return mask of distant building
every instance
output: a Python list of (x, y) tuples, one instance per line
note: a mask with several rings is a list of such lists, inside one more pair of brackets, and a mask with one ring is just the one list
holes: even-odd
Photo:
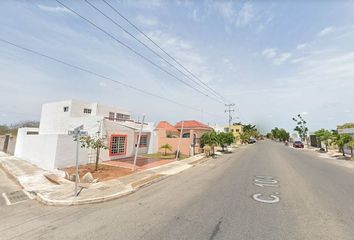
[[(106, 140), (108, 146), (108, 150), (102, 150), (100, 156), (101, 161), (119, 159), (133, 156), (137, 145), (137, 141), (141, 123), (134, 121), (131, 117), (131, 113), (127, 111), (114, 107), (105, 106), (98, 103), (87, 103), (75, 100), (62, 101), (43, 104), (41, 114), (40, 125), (38, 129), (30, 128), (21, 128), (18, 132), (15, 152), (15, 156), (24, 159), (45, 169), (53, 169), (71, 166), (75, 164), (75, 154), (76, 142), (73, 141), (73, 136), (68, 135), (69, 130), (71, 130), (83, 124), (83, 130), (93, 137), (100, 137)], [(151, 123), (144, 123), (139, 150), (139, 154), (156, 152), (154, 125)], [(80, 148), (80, 163), (85, 163), (92, 162), (95, 158), (95, 153), (84, 148)]]
[(225, 132), (229, 132), (233, 133), (233, 134), (235, 138), (235, 142), (236, 144), (240, 144), (241, 143), (240, 134), (244, 133), (243, 132), (243, 125), (240, 123), (235, 123), (230, 126), (232, 127), (228, 126), (227, 126), (223, 129), (225, 129)]

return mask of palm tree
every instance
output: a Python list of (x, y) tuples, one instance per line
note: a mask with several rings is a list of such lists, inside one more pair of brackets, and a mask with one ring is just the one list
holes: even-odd
[(354, 156), (353, 152), (354, 146), (354, 139), (353, 139), (346, 145), (350, 148), (351, 152), (351, 158), (353, 158)]
[(204, 147), (204, 145), (209, 145), (211, 148), (213, 156), (215, 152), (214, 150), (214, 147), (218, 145), (219, 141), (219, 139), (218, 134), (214, 131), (210, 132), (208, 132), (203, 134), (201, 137), (201, 143)]
[(159, 148), (164, 149), (165, 152), (164, 153), (165, 157), (167, 154), (167, 150), (173, 151), (172, 150), (172, 146), (167, 143), (163, 145)]
[(348, 134), (342, 134), (334, 133), (334, 136), (333, 143), (338, 146), (340, 153), (341, 151), (344, 157), (345, 155), (344, 146), (352, 140), (352, 137)]

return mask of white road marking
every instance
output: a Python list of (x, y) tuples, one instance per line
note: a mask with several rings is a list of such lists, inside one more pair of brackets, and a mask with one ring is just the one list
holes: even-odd
[(264, 183), (266, 184), (262, 183), (253, 183), (257, 186), (262, 187), (279, 187), (279, 185), (270, 184)]
[(264, 179), (274, 180), (274, 177), (270, 176), (255, 176), (255, 178), (259, 178)]
[(257, 193), (252, 196), (254, 200), (264, 203), (272, 204), (274, 203), (278, 203), (280, 200), (281, 199), (277, 196), (272, 194), (268, 197), (267, 198), (269, 199), (265, 199), (259, 198), (264, 195), (260, 193)]
[(276, 184), (279, 182), (276, 180), (268, 180), (258, 179), (254, 179), (255, 182), (267, 184)]
[(11, 205), (11, 203), (8, 198), (6, 194), (7, 193), (2, 193), (3, 198), (5, 199), (6, 205)]

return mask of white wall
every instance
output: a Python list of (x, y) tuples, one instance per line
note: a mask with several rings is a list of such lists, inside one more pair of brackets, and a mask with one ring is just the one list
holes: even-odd
[[(75, 165), (76, 147), (76, 143), (73, 139), (72, 136), (59, 134), (26, 135), (28, 128), (20, 128), (18, 134), (18, 140), (16, 146), (15, 152), (15, 156), (36, 165), (41, 168), (49, 170), (66, 167), (73, 166)], [(88, 154), (87, 149), (83, 148), (79, 148), (79, 163), (84, 164), (88, 162)]]
[[(55, 159), (54, 168), (61, 168), (71, 166), (75, 166), (76, 160), (76, 141), (73, 141), (73, 137), (68, 135), (57, 135), (58, 137)], [(88, 163), (88, 150), (85, 148), (81, 148), (81, 144), (80, 143), (79, 150), (79, 164), (84, 164)]]
[(16, 145), (15, 156), (38, 166), (44, 169), (54, 169), (55, 163), (55, 158), (57, 143), (57, 139), (58, 141), (57, 135), (22, 135), (18, 137), (21, 143), (20, 145)]

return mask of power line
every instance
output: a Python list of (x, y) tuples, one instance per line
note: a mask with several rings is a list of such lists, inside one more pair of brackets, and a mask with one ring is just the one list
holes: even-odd
[(175, 58), (172, 56), (158, 44), (141, 30), (133, 23), (122, 14), (114, 7), (109, 3), (105, 0), (101, 0), (106, 4), (115, 12), (122, 18), (126, 21), (140, 33), (145, 37), (163, 52), (168, 56), (176, 63), (186, 71), (197, 80), (211, 91), (217, 96), (223, 99), (227, 102), (229, 102), (227, 99), (210, 87), (184, 66)]
[[(196, 81), (188, 75), (182, 71), (174, 65), (170, 63), (167, 59), (162, 56), (157, 52), (153, 49), (147, 45), (135, 36), (125, 28), (110, 17), (97, 7), (89, 1), (88, 0), (84, 0), (85, 2), (98, 12), (108, 19), (114, 24), (127, 34), (133, 38), (138, 42), (148, 49), (150, 51), (156, 56), (160, 58), (170, 66), (175, 69), (182, 74), (187, 78), (201, 87), (205, 90), (209, 92), (217, 97), (221, 99), (221, 103), (224, 103), (224, 101), (216, 94), (208, 89), (208, 88), (201, 84)], [(219, 101), (218, 99), (215, 100)]]
[(215, 100), (219, 101), (205, 93), (196, 88), (187, 82), (184, 81), (168, 71), (161, 67), (157, 64), (148, 58), (131, 47), (124, 43), (108, 32), (94, 23), (77, 12), (69, 7), (58, 0), (55, 1), (67, 9), (71, 12), (90, 24), (91, 25), (104, 33), (108, 36), (116, 41), (123, 46), (131, 51), (138, 56), (142, 58), (157, 68), (174, 78), (179, 81), (185, 85), (186, 85), (205, 96)]
[[(7, 40), (0, 37), (0, 41), (7, 44), (12, 46), (42, 57), (64, 65), (81, 71), (112, 82), (123, 86), (134, 90), (156, 98), (158, 98), (183, 107), (188, 108), (192, 110), (200, 112), (202, 110), (185, 104), (180, 103), (172, 99), (161, 96), (147, 91), (136, 87), (125, 83), (106, 76), (92, 71), (90, 70), (64, 61), (48, 55), (29, 48), (20, 45)], [(213, 115), (219, 117), (221, 116), (214, 114), (206, 112), (210, 115)]]

